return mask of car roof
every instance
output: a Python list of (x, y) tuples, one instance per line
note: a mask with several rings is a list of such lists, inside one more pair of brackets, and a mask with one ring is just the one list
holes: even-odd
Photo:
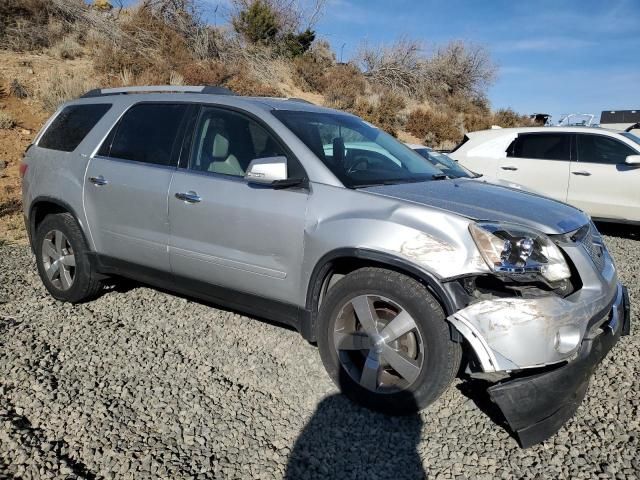
[(471, 138), (477, 136), (497, 136), (521, 133), (554, 133), (558, 132), (573, 133), (588, 133), (612, 135), (622, 133), (621, 131), (612, 129), (598, 127), (576, 126), (564, 127), (548, 126), (540, 126), (538, 127), (524, 127), (498, 128), (469, 132), (466, 134)]

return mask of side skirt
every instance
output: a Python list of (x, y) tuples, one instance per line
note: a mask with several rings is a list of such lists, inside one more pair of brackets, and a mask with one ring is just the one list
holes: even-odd
[(114, 275), (129, 278), (155, 287), (216, 304), (222, 307), (290, 326), (294, 328), (300, 332), (302, 326), (309, 317), (308, 312), (300, 307), (293, 305), (238, 291), (189, 278), (175, 275), (167, 272), (91, 252), (87, 255), (98, 272), (108, 275)]

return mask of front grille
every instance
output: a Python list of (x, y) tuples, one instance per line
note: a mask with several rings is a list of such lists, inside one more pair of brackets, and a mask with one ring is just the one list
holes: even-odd
[(590, 223), (579, 230), (574, 237), (576, 242), (580, 244), (586, 251), (594, 263), (598, 271), (601, 273), (604, 268), (605, 262), (605, 247), (602, 238), (596, 228), (592, 223)]

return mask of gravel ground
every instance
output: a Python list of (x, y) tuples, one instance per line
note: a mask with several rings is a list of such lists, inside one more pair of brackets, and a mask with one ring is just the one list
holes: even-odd
[[(413, 417), (389, 418), (357, 407), (338, 394), (324, 371), (317, 350), (294, 331), (137, 285), (114, 289), (91, 303), (73, 306), (50, 299), (38, 278), (28, 247), (0, 245), (0, 478), (371, 478), (554, 478), (638, 478), (640, 471), (639, 437), (640, 363), (639, 308), (633, 309), (634, 333), (622, 340), (596, 372), (585, 401), (574, 418), (550, 441), (526, 450), (520, 449), (513, 438), (463, 393), (462, 381), (452, 386), (435, 405)], [(629, 286), (632, 302), (640, 301), (640, 237), (610, 230), (607, 241), (618, 262), (621, 278)]]

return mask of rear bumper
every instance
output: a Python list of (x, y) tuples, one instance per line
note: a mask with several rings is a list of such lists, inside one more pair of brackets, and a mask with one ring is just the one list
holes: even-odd
[(575, 359), (564, 365), (552, 370), (522, 378), (503, 381), (489, 388), (488, 392), (492, 400), (497, 404), (521, 445), (523, 449), (546, 440), (558, 431), (564, 423), (574, 415), (585, 396), (591, 376), (598, 365), (622, 335), (628, 335), (630, 331), (630, 311), (628, 294), (626, 288), (618, 284), (617, 295), (604, 328), (599, 330), (596, 335), (584, 339)]

